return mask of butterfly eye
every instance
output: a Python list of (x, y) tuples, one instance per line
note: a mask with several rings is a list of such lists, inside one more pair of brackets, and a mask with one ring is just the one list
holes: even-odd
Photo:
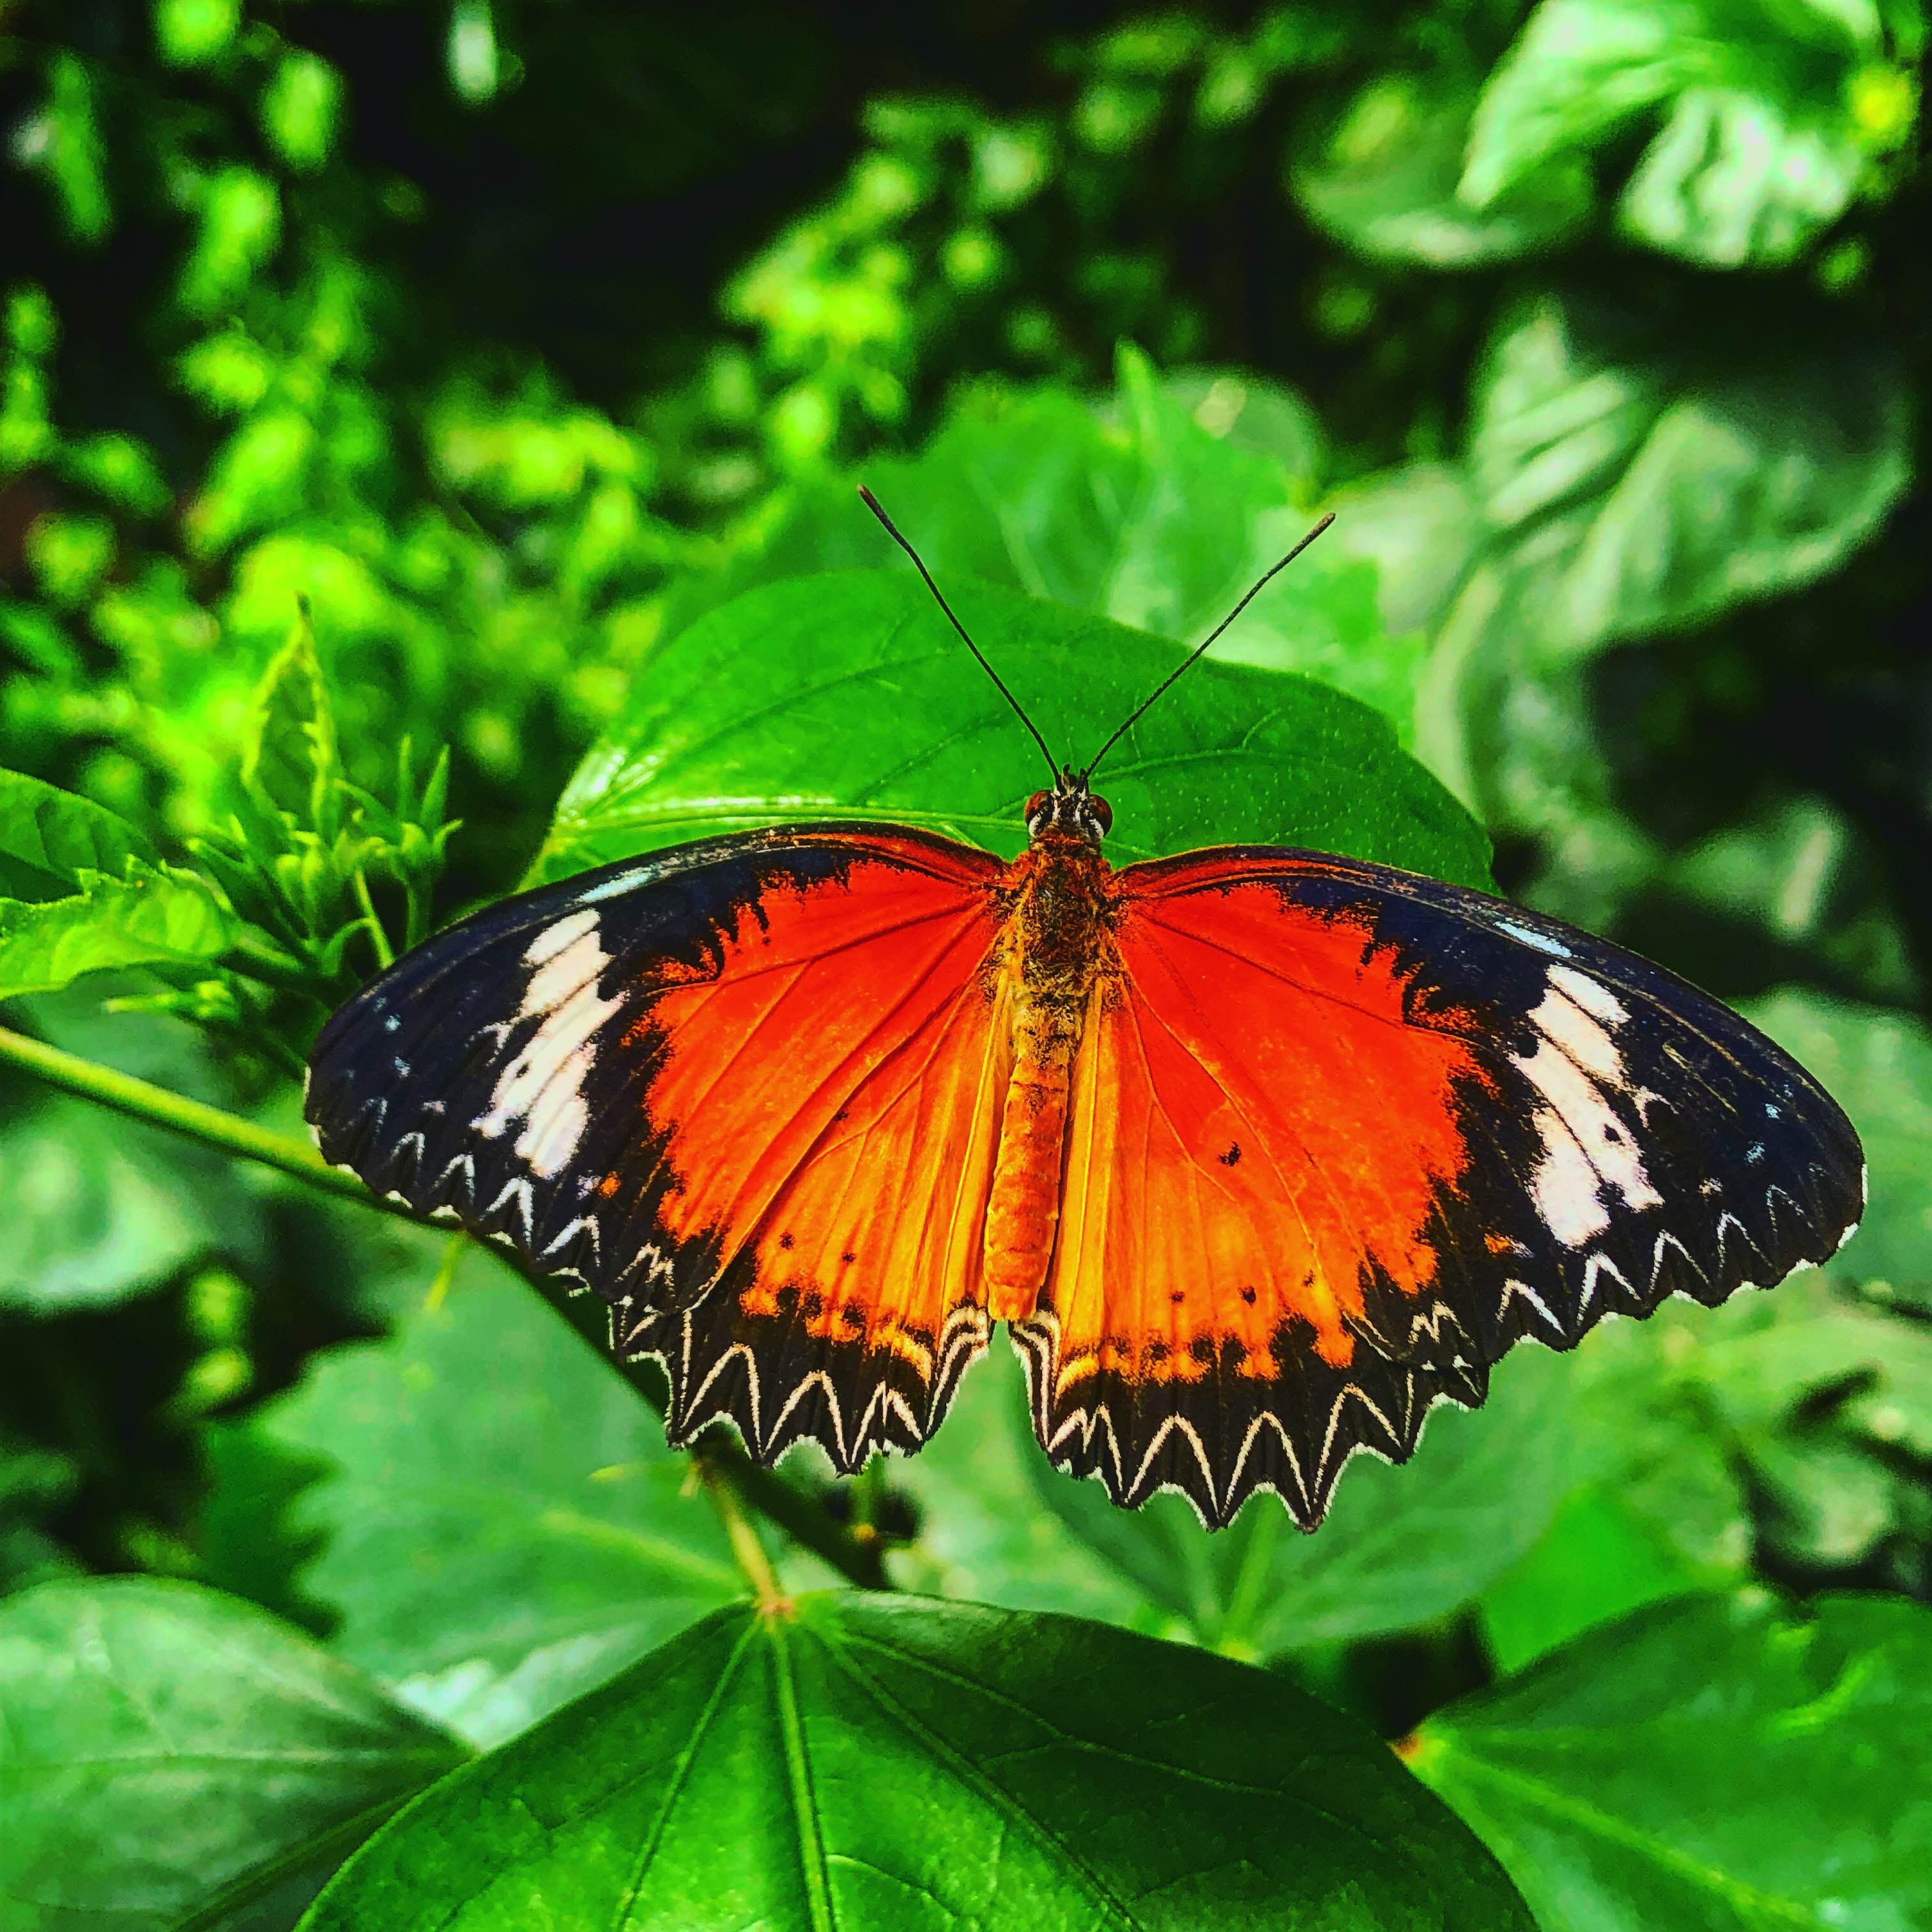
[(1027, 802), (1024, 812), (1025, 820), (1030, 826), (1034, 820), (1041, 814), (1050, 802), (1050, 794), (1044, 790), (1036, 791), (1030, 796)]
[(1101, 835), (1104, 836), (1111, 831), (1113, 818), (1111, 807), (1105, 799), (1097, 795), (1090, 795), (1088, 802), (1090, 814)]

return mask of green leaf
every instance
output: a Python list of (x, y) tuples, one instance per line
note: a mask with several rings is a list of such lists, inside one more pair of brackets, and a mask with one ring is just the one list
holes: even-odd
[(274, 183), (249, 166), (232, 164), (220, 168), (201, 184), (196, 238), (180, 272), (179, 300), (190, 315), (206, 318), (232, 305), (280, 244), (282, 219), (281, 200)]
[(0, 1835), (0, 1906), (9, 1932), (160, 1932), (216, 1920), (295, 1874), (338, 1859), (408, 1797), (460, 1760), (460, 1747), (388, 1701), (360, 1675), (252, 1606), (188, 1585), (132, 1578), (48, 1583), (0, 1604), (0, 1770), (8, 1827)]
[(1162, 1494), (1131, 1514), (1114, 1508), (1095, 1484), (1068, 1479), (1039, 1458), (1031, 1466), (1040, 1496), (1084, 1541), (1136, 1585), (1152, 1605), (1198, 1641), (1250, 1658), (1418, 1627), (1465, 1605), (1519, 1559), (1547, 1527), (1570, 1482), (1570, 1360), (1527, 1348), (1497, 1369), (1490, 1403), (1473, 1414), (1444, 1404), (1432, 1414), (1416, 1457), (1399, 1468), (1364, 1454), (1338, 1490), (1330, 1514), (1313, 1535), (1303, 1536), (1270, 1498), (1252, 1504), (1229, 1530), (1209, 1533), (1182, 1498)]
[(294, 1508), (292, 1528), (327, 1539), (301, 1588), (338, 1616), (334, 1646), (408, 1703), (480, 1744), (494, 1744), (745, 1589), (713, 1508), (696, 1486), (689, 1459), (666, 1450), (658, 1418), (566, 1322), (492, 1257), (459, 1248), (461, 1266), (435, 1306), (416, 1306), (386, 1341), (341, 1347), (314, 1358), (301, 1384), (250, 1424), (274, 1448), (331, 1470)]
[(972, 1925), (988, 1932), (1256, 1924), (1526, 1932), (1530, 1921), (1490, 1860), (1367, 1732), (1276, 1678), (1228, 1661), (1074, 1620), (850, 1593), (806, 1598), (778, 1612), (725, 1610), (428, 1796), (346, 1867), (304, 1922), (306, 1932), (398, 1932), (431, 1921), (452, 1932), (526, 1924), (534, 1898), (556, 1924), (876, 1928)]
[(1528, 1672), (1432, 1716), (1414, 1739), (1411, 1766), (1484, 1838), (1528, 1898), (1544, 1932), (1764, 1931), (1783, 1926), (1906, 1928), (1932, 1914), (1932, 1805), (1924, 1802), (1924, 1736), (1932, 1716), (1932, 1611), (1901, 1599), (1828, 1596), (1800, 1613), (1754, 1593), (1732, 1600), (1690, 1599), (1656, 1607), (1567, 1647)]
[(1748, 944), (1759, 954), (1766, 978), (1780, 976), (1780, 952), (1794, 976), (1823, 968), (1832, 982), (1880, 999), (1912, 1004), (1920, 992), (1920, 980), (1905, 943), (1883, 870), (1868, 836), (1852, 818), (1827, 799), (1808, 794), (1786, 795), (1670, 857), (1654, 884), (1678, 903), (1670, 910), (1685, 936), (1677, 957), (1694, 977), (1704, 976), (1685, 957), (1700, 918), (1715, 928), (1704, 952)]
[(1578, 1490), (1566, 1499), (1548, 1532), (1517, 1564), (1484, 1593), (1480, 1606), (1484, 1634), (1499, 1672), (1510, 1675), (1581, 1634), (1653, 1604), (1694, 1592), (1700, 1587), (1700, 1576), (1614, 1492), (1593, 1485)]
[(1468, 480), (1460, 466), (1443, 463), (1418, 463), (1367, 476), (1346, 486), (1330, 500), (1337, 521), (1324, 542), (1375, 565), (1378, 601), (1384, 628), (1392, 635), (1436, 631), (1474, 566), (1486, 530)]
[[(1240, 395), (1185, 371), (1162, 385), (1142, 358), (1126, 352), (1118, 396), (1098, 412), (1058, 389), (961, 411), (917, 457), (868, 464), (865, 478), (944, 586), (974, 576), (1190, 644), (1208, 634), (1253, 584), (1310, 526), (1318, 452), (1311, 436), (1292, 437), (1276, 407), (1273, 437), (1311, 466), (1300, 473), (1244, 434), (1254, 379), (1240, 378)], [(1406, 732), (1422, 652), (1420, 639), (1388, 636), (1376, 619), (1374, 578), (1363, 562), (1326, 539), (1316, 544), (1232, 625), (1214, 652), (1218, 659), (1306, 673), (1376, 705)], [(851, 567), (909, 568), (845, 482), (806, 489), (754, 554), (722, 574), (689, 583), (673, 602), (673, 627), (734, 592), (778, 578)]]
[(0, 1126), (0, 1224), (11, 1232), (0, 1252), (0, 1309), (40, 1314), (115, 1302), (165, 1280), (213, 1248), (252, 1252), (260, 1240), (259, 1216), (222, 1162), (181, 1149), (178, 1142), (79, 1100), (46, 1094)]
[(21, 773), (0, 770), (0, 854), (72, 886), (83, 872), (120, 875), (130, 860), (148, 867), (157, 863), (157, 855), (145, 835), (114, 812), (90, 800)]
[(156, 0), (154, 12), (155, 38), (162, 58), (170, 64), (184, 68), (206, 64), (226, 52), (239, 32), (242, 11), (241, 0)]
[(300, 172), (312, 172), (326, 164), (334, 142), (341, 114), (342, 80), (338, 71), (325, 60), (303, 50), (285, 53), (261, 97), (259, 111), (262, 127), (273, 146), (290, 166)]
[(1747, 1016), (1801, 1060), (1846, 1108), (1864, 1142), (1868, 1162), (1868, 1208), (1859, 1231), (1829, 1265), (1834, 1275), (1864, 1282), (1914, 1306), (1932, 1310), (1932, 1033), (1916, 1018), (1886, 1010), (1835, 1001), (1792, 988), (1747, 1006)]
[(1484, 208), (1546, 176), (1620, 144), (1634, 123), (1656, 129), (1623, 191), (1618, 214), (1624, 232), (1656, 248), (1715, 266), (1773, 266), (1790, 261), (1844, 211), (1860, 185), (1874, 147), (1892, 145), (1904, 130), (1876, 127), (1858, 111), (1858, 91), (1870, 72), (1885, 73), (1876, 12), (1758, 0), (1544, 0), (1486, 86), (1475, 115), (1461, 192)]
[(1890, 359), (1839, 338), (1803, 352), (1793, 346), (1762, 352), (1726, 340), (1720, 359), (1700, 364), (1659, 344), (1647, 325), (1546, 294), (1507, 317), (1490, 347), (1473, 398), (1471, 467), (1494, 542), (1529, 579), (1544, 651), (1561, 656), (1692, 622), (1737, 603), (1786, 590), (1824, 574), (1874, 531), (1908, 481), (1907, 394)]
[(1568, 158), (1511, 183), (1509, 190), (1480, 206), (1458, 192), (1474, 95), (1436, 77), (1391, 73), (1369, 82), (1349, 102), (1336, 124), (1304, 148), (1289, 176), (1294, 196), (1316, 224), (1361, 254), (1450, 269), (1508, 260), (1547, 248), (1578, 230), (1590, 213), (1593, 198), (1588, 170), (1579, 159)]
[[(1046, 776), (1039, 753), (914, 578), (881, 571), (788, 581), (748, 593), (660, 646), (605, 736), (587, 755), (562, 799), (539, 870), (547, 878), (717, 831), (775, 820), (847, 817), (910, 820), (1010, 853), (1024, 842), (1021, 808)], [(1310, 679), (1208, 662), (1192, 670), (1110, 755), (1102, 776), (1115, 817), (1110, 850), (1119, 862), (1202, 845), (1246, 842), (1304, 844), (1476, 883), (1487, 877), (1483, 836), (1442, 788), (1400, 751), (1389, 725), (1372, 710)], [(1180, 658), (1174, 646), (1063, 606), (956, 579), (953, 604), (1060, 757), (1084, 760)]]
[(174, 868), (151, 868), (136, 865), (121, 878), (85, 873), (78, 894), (38, 904), (0, 899), (0, 999), (62, 988), (86, 973), (145, 966), (195, 968), (211, 965), (233, 949), (244, 934), (244, 927), (206, 880)]

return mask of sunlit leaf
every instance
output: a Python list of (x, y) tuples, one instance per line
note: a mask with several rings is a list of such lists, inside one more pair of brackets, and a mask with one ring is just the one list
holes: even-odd
[(156, 854), (146, 836), (120, 816), (93, 801), (21, 773), (0, 770), (0, 855), (68, 884), (76, 883), (82, 872), (119, 875), (130, 859), (147, 866), (156, 863)]
[[(1191, 644), (1208, 634), (1255, 580), (1310, 526), (1318, 453), (1306, 437), (1289, 438), (1279, 418), (1273, 440), (1240, 430), (1250, 398), (1190, 380), (1163, 386), (1142, 358), (1124, 356), (1118, 395), (1100, 412), (1060, 390), (962, 410), (918, 456), (869, 463), (863, 476), (942, 583), (974, 576)], [(1314, 675), (1382, 710), (1406, 732), (1420, 652), (1419, 639), (1388, 634), (1376, 620), (1374, 578), (1362, 561), (1327, 539), (1314, 545), (1232, 624), (1214, 651), (1219, 658)], [(673, 604), (674, 625), (735, 590), (778, 577), (854, 567), (909, 568), (846, 482), (807, 488), (752, 554), (717, 578), (698, 578)], [(1304, 470), (1285, 465), (1283, 453), (1299, 457)]]
[[(605, 739), (590, 751), (561, 801), (541, 870), (548, 877), (710, 832), (780, 820), (862, 817), (919, 823), (1010, 853), (1024, 842), (1021, 807), (1048, 775), (1038, 751), (914, 577), (878, 571), (784, 581), (745, 595), (660, 646)], [(1400, 750), (1387, 722), (1368, 707), (1307, 678), (1205, 662), (1191, 671), (1109, 756), (1101, 776), (1115, 816), (1109, 849), (1119, 861), (1200, 845), (1246, 842), (1305, 844), (1477, 882), (1486, 875), (1483, 837), (1442, 788)], [(1037, 722), (1056, 757), (1084, 760), (1180, 658), (1176, 646), (1067, 608), (963, 579), (953, 584), (953, 604)]]
[(712, 1928), (976, 1926), (992, 1932), (1054, 1932), (1107, 1925), (1184, 1932), (1208, 1924), (1346, 1925), (1353, 1932), (1528, 1932), (1529, 1920), (1485, 1852), (1430, 1800), (1373, 1736), (1274, 1676), (1208, 1655), (1072, 1620), (851, 1593), (806, 1598), (778, 1612), (725, 1610), (435, 1792), (347, 1865), (304, 1922), (307, 1932), (412, 1932), (428, 1918), (453, 1932), (528, 1925), (532, 1898), (557, 1922)]
[(86, 973), (141, 966), (195, 967), (211, 964), (231, 950), (242, 934), (243, 926), (205, 880), (182, 870), (135, 866), (123, 877), (85, 874), (79, 893), (41, 903), (0, 900), (0, 999), (64, 987)]
[(1878, 9), (1700, 0), (1544, 0), (1487, 83), (1476, 113), (1462, 192), (1484, 208), (1558, 168), (1626, 144), (1633, 125), (1652, 132), (1618, 204), (1620, 226), (1650, 245), (1710, 265), (1777, 264), (1789, 260), (1844, 212), (1860, 183), (1872, 152), (1899, 139), (1904, 130), (1875, 125), (1857, 112), (1858, 88), (1868, 68), (1885, 73)]
[(1373, 80), (1353, 98), (1335, 124), (1306, 146), (1289, 178), (1295, 196), (1315, 221), (1358, 251), (1372, 256), (1452, 268), (1512, 258), (1546, 247), (1577, 230), (1590, 213), (1592, 196), (1588, 170), (1574, 156), (1516, 181), (1483, 206), (1459, 194), (1474, 96), (1431, 76), (1397, 74)]
[(0, 1252), (0, 1309), (40, 1314), (112, 1302), (166, 1280), (190, 1262), (219, 1247), (238, 1256), (256, 1252), (260, 1222), (224, 1163), (181, 1147), (176, 1140), (76, 1100), (45, 1095), (0, 1123), (0, 1225), (12, 1231)]
[(12, 1932), (166, 1932), (190, 1922), (207, 1925), (304, 1870), (328, 1868), (412, 1793), (461, 1760), (460, 1746), (391, 1702), (362, 1676), (251, 1605), (190, 1586), (136, 1578), (48, 1583), (0, 1604), (0, 1775), (7, 1827), (0, 1834), (0, 1910)]

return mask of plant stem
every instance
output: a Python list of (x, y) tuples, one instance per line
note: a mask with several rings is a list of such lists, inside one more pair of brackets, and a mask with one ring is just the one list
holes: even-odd
[(61, 1089), (203, 1144), (272, 1168), (342, 1198), (412, 1220), (421, 1219), (401, 1204), (376, 1196), (352, 1174), (331, 1166), (311, 1146), (215, 1107), (190, 1099), (0, 1026), (0, 1063), (15, 1066)]
[(363, 914), (376, 956), (379, 969), (386, 970), (394, 963), (395, 957), (386, 930), (374, 904), (364, 868), (358, 865), (353, 869), (352, 880), (357, 902)]
[[(311, 1146), (226, 1112), (0, 1026), (0, 1064), (14, 1066), (66, 1091), (214, 1149), (272, 1168), (340, 1198), (424, 1226), (448, 1229), (400, 1202), (379, 1196), (352, 1174), (332, 1166)], [(861, 1588), (888, 1588), (878, 1550), (855, 1538), (811, 1497), (752, 1461), (735, 1444), (721, 1440), (706, 1442), (704, 1454), (706, 1479), (725, 1488)], [(553, 1279), (532, 1277), (532, 1283), (608, 1361), (608, 1308), (591, 1296), (568, 1297)], [(646, 1363), (613, 1364), (661, 1414), (664, 1405), (652, 1371)]]
[(742, 1512), (733, 1483), (713, 1459), (711, 1444), (702, 1442), (694, 1446), (693, 1454), (705, 1487), (722, 1520), (735, 1557), (753, 1587), (760, 1609), (769, 1614), (788, 1610), (790, 1605), (757, 1533)]

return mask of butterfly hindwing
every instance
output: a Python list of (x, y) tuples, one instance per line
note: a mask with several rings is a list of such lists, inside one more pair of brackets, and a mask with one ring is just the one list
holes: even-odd
[(494, 907), (414, 952), (332, 1018), (314, 1054), (308, 1109), (326, 1154), (384, 1192), (503, 1240), (535, 1271), (573, 1275), (612, 1304), (616, 1346), (662, 1358), (670, 1379), (673, 1440), (725, 1415), (761, 1456), (808, 1436), (848, 1469), (882, 1442), (915, 1448), (939, 1422), (960, 1372), (988, 1337), (979, 1248), (1005, 1066), (995, 989), (982, 968), (997, 928), (988, 889), (998, 861), (950, 842), (891, 828), (796, 826), (731, 836), (607, 868)]
[(1642, 1313), (1678, 1291), (1709, 1303), (1831, 1255), (1861, 1211), (1863, 1174), (1856, 1138), (1834, 1102), (1784, 1053), (1718, 1002), (1622, 950), (1480, 894), (1365, 864), (1291, 850), (1229, 849), (1135, 866), (1121, 873), (1114, 948), (1076, 1062), (1060, 1236), (1040, 1315), (1021, 1328), (1042, 1444), (1130, 1503), (1162, 1485), (1183, 1489), (1210, 1522), (1226, 1522), (1256, 1486), (1277, 1488), (1305, 1525), (1318, 1520), (1343, 1461), (1355, 1446), (1404, 1460), (1433, 1400), (1481, 1400), (1489, 1365), (1523, 1336), (1568, 1348), (1606, 1312)]

